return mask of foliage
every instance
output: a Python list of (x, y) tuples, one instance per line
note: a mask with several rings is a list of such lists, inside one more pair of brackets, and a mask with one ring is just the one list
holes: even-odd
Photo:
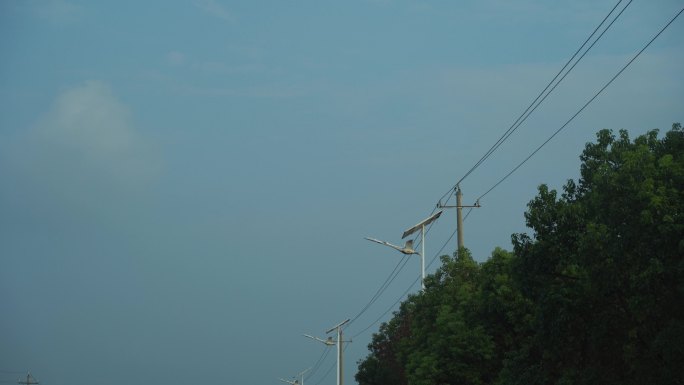
[(426, 282), (426, 290), (409, 298), (389, 322), (382, 325), (369, 346), (370, 354), (360, 362), (356, 378), (360, 385), (408, 384), (684, 384), (684, 236), (684, 133), (678, 123), (660, 139), (654, 130), (631, 141), (624, 130), (617, 136), (607, 130), (598, 132), (596, 143), (588, 143), (582, 155), (581, 179), (568, 181), (561, 194), (542, 185), (537, 196), (529, 203), (525, 218), (532, 235), (514, 234), (514, 253), (497, 248), (486, 262), (477, 264), (466, 250), (459, 250), (455, 257), (442, 256), (442, 266)]

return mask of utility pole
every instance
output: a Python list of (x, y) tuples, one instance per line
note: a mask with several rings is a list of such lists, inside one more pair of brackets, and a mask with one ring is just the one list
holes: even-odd
[(459, 185), (457, 184), (455, 188), (456, 192), (456, 205), (452, 206), (442, 205), (440, 201), (437, 205), (438, 208), (457, 208), (457, 251), (464, 247), (463, 232), (463, 225), (462, 208), (477, 208), (481, 207), (478, 200), (474, 205), (462, 205), (462, 193)]
[(347, 319), (325, 332), (328, 334), (336, 330), (337, 334), (337, 346), (338, 354), (337, 377), (338, 377), (337, 384), (339, 385), (343, 385), (343, 350), (342, 345), (343, 347), (342, 332), (342, 326), (349, 322), (351, 320)]
[[(309, 368), (292, 377), (296, 379), (293, 380), (287, 380), (280, 378), (278, 379), (281, 381), (287, 383), (291, 385), (304, 385), (304, 374), (310, 371), (313, 368)], [(300, 383), (297, 379), (298, 377), (302, 378)]]
[(305, 374), (311, 370), (313, 368), (309, 368), (305, 370), (299, 373), (299, 374), (296, 376), (301, 378), (301, 383), (300, 381), (299, 385), (304, 385), (304, 374)]
[(337, 385), (343, 385), (343, 342), (352, 342), (350, 341), (343, 341), (342, 336), (342, 327), (350, 321), (350, 319), (346, 319), (346, 320), (340, 323), (326, 331), (326, 335), (336, 330), (337, 334), (337, 339), (335, 342), (332, 337), (328, 337), (326, 340), (306, 334), (304, 336), (318, 341), (323, 343), (327, 346), (337, 345)]
[(32, 385), (39, 384), (39, 381), (36, 381), (30, 373), (31, 372), (27, 372), (26, 381), (24, 381), (18, 380), (17, 383), (21, 385)]

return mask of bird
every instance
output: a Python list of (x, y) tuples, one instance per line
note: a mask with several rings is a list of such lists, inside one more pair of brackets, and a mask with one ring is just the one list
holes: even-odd
[(397, 250), (406, 255), (417, 254), (419, 255), (420, 253), (413, 249), (413, 240), (409, 240), (405, 243), (404, 247), (402, 247), (383, 241), (373, 238), (367, 237), (363, 237), (366, 239), (370, 241), (391, 247)]

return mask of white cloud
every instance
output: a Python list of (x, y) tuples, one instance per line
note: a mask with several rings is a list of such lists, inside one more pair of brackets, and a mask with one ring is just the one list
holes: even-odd
[(174, 66), (181, 66), (185, 64), (186, 60), (186, 56), (182, 52), (176, 51), (171, 51), (166, 55), (166, 59), (168, 63)]
[(57, 97), (50, 111), (22, 137), (10, 144), (5, 155), (17, 167), (18, 171), (42, 187), (66, 196), (83, 197), (83, 193), (90, 194), (103, 191), (136, 189), (146, 185), (159, 171), (160, 162), (144, 139), (131, 123), (131, 115), (127, 107), (120, 102), (105, 83), (98, 81), (89, 81), (82, 85), (66, 90)]
[(214, 16), (229, 22), (235, 21), (234, 15), (222, 5), (222, 4), (215, 0), (200, 0), (195, 3), (197, 7)]
[(62, 0), (48, 0), (46, 1), (31, 1), (30, 3), (31, 9), (35, 15), (54, 24), (64, 25), (73, 23), (81, 19), (85, 12), (84, 8), (79, 5)]

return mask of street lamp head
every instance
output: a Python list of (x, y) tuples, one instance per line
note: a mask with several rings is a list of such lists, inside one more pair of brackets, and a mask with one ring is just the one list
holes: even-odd
[(402, 238), (403, 239), (424, 227), (428, 225), (440, 217), (443, 211), (442, 212), (441, 210), (436, 213), (425, 219), (420, 222), (412, 227), (408, 229), (403, 233)]

